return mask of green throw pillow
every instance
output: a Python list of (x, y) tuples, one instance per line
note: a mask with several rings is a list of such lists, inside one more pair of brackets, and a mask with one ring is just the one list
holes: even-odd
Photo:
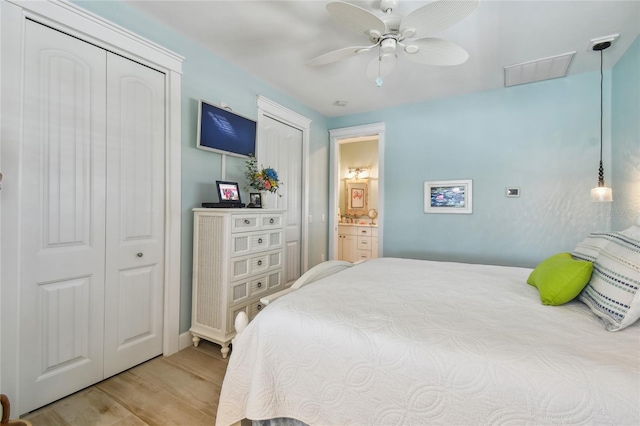
[(544, 305), (561, 305), (570, 301), (578, 295), (588, 283), (592, 274), (593, 266), (591, 262), (573, 259), (570, 253), (561, 253), (550, 257), (539, 264), (532, 272), (527, 280), (529, 284), (535, 287), (539, 290), (541, 300)]

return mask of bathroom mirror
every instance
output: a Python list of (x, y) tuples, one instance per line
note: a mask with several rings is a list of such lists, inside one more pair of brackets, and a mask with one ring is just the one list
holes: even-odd
[(368, 179), (360, 179), (356, 180), (346, 180), (346, 214), (358, 216), (361, 216), (366, 214), (368, 210)]

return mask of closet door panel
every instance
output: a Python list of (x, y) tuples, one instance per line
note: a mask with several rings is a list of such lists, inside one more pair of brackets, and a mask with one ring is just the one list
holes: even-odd
[(105, 188), (105, 51), (34, 22), (26, 21), (24, 55), (24, 112), (21, 177), (22, 181), (21, 223), (20, 324), (20, 378), (21, 410), (28, 411), (103, 379), (103, 363), (105, 220), (104, 210)]
[(162, 353), (164, 218), (164, 132), (165, 128), (164, 91), (164, 74), (113, 54), (108, 54), (107, 110), (108, 145), (107, 160), (107, 236), (106, 281), (105, 378)]

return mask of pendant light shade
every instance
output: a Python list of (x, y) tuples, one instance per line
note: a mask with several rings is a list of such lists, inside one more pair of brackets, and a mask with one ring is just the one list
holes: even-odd
[(603, 181), (603, 186), (599, 186), (595, 188), (591, 189), (591, 202), (613, 202), (612, 195), (612, 189), (605, 186)]
[(600, 157), (598, 182), (597, 186), (591, 190), (591, 202), (612, 202), (612, 189), (607, 187), (606, 186), (604, 180), (604, 173), (602, 160), (603, 142), (602, 132), (603, 122), (603, 50), (611, 46), (611, 42), (605, 41), (606, 42), (599, 43), (593, 46), (593, 51), (600, 51)]

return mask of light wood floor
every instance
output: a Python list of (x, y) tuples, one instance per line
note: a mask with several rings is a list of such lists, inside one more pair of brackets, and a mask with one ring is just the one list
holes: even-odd
[(228, 361), (221, 358), (219, 346), (201, 339), (199, 348), (189, 347), (169, 357), (160, 356), (140, 365), (30, 413), (22, 418), (30, 421), (34, 426), (49, 426), (68, 425), (81, 426), (178, 425), (196, 426), (201, 425), (215, 425), (216, 414), (221, 387)]

